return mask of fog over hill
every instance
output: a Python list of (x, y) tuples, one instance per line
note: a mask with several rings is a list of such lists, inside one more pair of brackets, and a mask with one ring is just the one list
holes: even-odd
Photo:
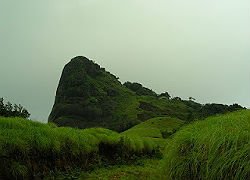
[(186, 1), (182, 0), (173, 1), (169, 0), (150, 1), (140, 0), (133, 1), (99, 0), (72, 1), (64, 0), (46, 0), (42, 1), (26, 0), (21, 1), (7, 0), (0, 0), (0, 70), (1, 74), (0, 79), (1, 84), (0, 96), (12, 102), (20, 103), (29, 110), (33, 119), (46, 121), (53, 104), (56, 90), (63, 67), (71, 58), (80, 55), (88, 57), (119, 77), (122, 82), (128, 81), (141, 83), (145, 86), (159, 93), (167, 91), (173, 96), (178, 96), (186, 100), (190, 95), (201, 103), (213, 102), (231, 104), (235, 102), (250, 108), (250, 54), (249, 50), (250, 44), (250, 16), (249, 12), (250, 0), (207, 0), (203, 1), (193, 0)]

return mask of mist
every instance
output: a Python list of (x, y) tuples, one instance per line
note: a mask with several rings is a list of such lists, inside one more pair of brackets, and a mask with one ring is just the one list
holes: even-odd
[(93, 60), (120, 78), (121, 82), (129, 81), (139, 82), (158, 93), (168, 91), (173, 97), (177, 96), (186, 99), (191, 96), (201, 103), (223, 103), (227, 104), (238, 103), (243, 106), (250, 107), (250, 21), (250, 1), (246, 0), (187, 0), (124, 0), (120, 1), (114, 0), (69, 0), (24, 0), (20, 1), (10, 0), (0, 0), (0, 80), (1, 84), (0, 96), (11, 102), (20, 103), (29, 110), (32, 119), (46, 122), (54, 101), (57, 86), (63, 67), (72, 58), (79, 55), (85, 56)]

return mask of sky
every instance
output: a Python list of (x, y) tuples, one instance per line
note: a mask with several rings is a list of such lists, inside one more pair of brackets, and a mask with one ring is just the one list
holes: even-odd
[(177, 96), (186, 99), (191, 96), (201, 103), (223, 103), (228, 104), (237, 103), (250, 108), (250, 0), (244, 0), (99, 0), (0, 0), (0, 96), (14, 103), (20, 103), (30, 111), (32, 119), (46, 122), (54, 102), (56, 90), (63, 67), (72, 58), (79, 55), (85, 56), (93, 60), (120, 78), (122, 82), (128, 81), (139, 82), (158, 93), (167, 91), (173, 96)]

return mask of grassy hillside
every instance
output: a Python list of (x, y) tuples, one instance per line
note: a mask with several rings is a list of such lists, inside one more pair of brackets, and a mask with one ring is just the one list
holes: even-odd
[(74, 58), (64, 67), (56, 93), (55, 102), (48, 120), (55, 123), (59, 126), (67, 126), (79, 128), (101, 127), (106, 128), (120, 132), (124, 131), (142, 122), (155, 117), (168, 116), (189, 122), (197, 118), (206, 117), (210, 115), (241, 109), (242, 107), (238, 105), (227, 106), (227, 105), (216, 104), (202, 105), (193, 101), (184, 101), (177, 97), (170, 99), (168, 93), (165, 93), (158, 95), (153, 91), (145, 87), (138, 83), (129, 83), (121, 84), (117, 77), (113, 75), (97, 64), (85, 57), (79, 56)]
[(250, 179), (250, 158), (249, 154), (250, 150), (250, 113), (249, 109), (244, 111), (240, 111), (219, 116), (210, 117), (203, 121), (198, 121), (187, 126), (175, 134), (174, 138), (169, 142), (166, 148), (162, 167), (162, 171), (166, 178), (179, 179)]
[[(174, 118), (166, 117), (153, 118), (138, 125), (120, 134), (113, 131), (101, 128), (93, 128), (84, 130), (58, 127), (53, 124), (43, 124), (18, 118), (0, 118), (0, 159), (2, 163), (0, 165), (0, 179), (31, 179), (43, 177), (65, 179), (79, 178), (86, 179), (208, 179), (249, 179), (250, 175), (250, 161), (249, 157), (250, 147), (250, 110), (245, 110), (232, 113), (210, 117), (204, 120), (185, 125), (183, 121)], [(159, 153), (159, 146), (165, 147), (163, 160)], [(171, 134), (177, 130), (172, 136), (167, 136)], [(163, 133), (167, 134), (164, 139)]]
[[(167, 141), (164, 153), (164, 157), (162, 160), (152, 159), (142, 159), (137, 165), (127, 166), (115, 166), (108, 168), (104, 168), (98, 169), (89, 174), (84, 174), (81, 176), (90, 179), (205, 179), (209, 180), (214, 179), (249, 179), (250, 175), (250, 161), (249, 157), (250, 147), (249, 143), (250, 139), (250, 110), (245, 110), (218, 116), (210, 117), (205, 120), (199, 121), (183, 127), (172, 136), (164, 141)], [(171, 126), (170, 121), (166, 119), (162, 121), (157, 118), (155, 118), (129, 129), (122, 134), (146, 137), (153, 137), (158, 136), (157, 140), (160, 139), (159, 129)], [(152, 121), (153, 122), (152, 129), (154, 130), (150, 130)], [(176, 125), (177, 121), (171, 120)]]
[(126, 163), (134, 160), (135, 158), (147, 155), (151, 156), (158, 152), (156, 144), (148, 139), (128, 137), (123, 136), (110, 130), (99, 128), (95, 128), (82, 130), (69, 128), (59, 128), (52, 124), (47, 124), (49, 125), (29, 121), (25, 119), (17, 118), (0, 118), (0, 159), (2, 163), (0, 165), (0, 179), (31, 178), (48, 174), (52, 171), (68, 171), (75, 168), (83, 170), (88, 170), (94, 167), (102, 166), (105, 164), (113, 164)]
[(164, 149), (165, 146), (167, 142), (166, 139), (167, 138), (174, 133), (182, 126), (184, 125), (184, 121), (175, 118), (165, 117), (156, 117), (158, 118), (153, 118), (148, 120), (133, 127), (122, 133), (122, 135), (125, 135), (129, 137), (140, 137), (149, 139), (155, 142), (160, 148), (160, 149)]
[[(139, 96), (137, 91), (136, 93), (120, 83), (116, 77), (87, 58), (81, 57), (76, 57), (69, 62), (64, 68), (57, 90), (57, 93), (54, 106), (50, 115), (49, 120), (61, 126), (67, 126), (80, 128), (99, 127), (103, 127), (118, 131), (123, 131), (139, 123), (154, 117), (167, 116), (176, 117), (183, 120), (195, 119), (189, 115), (192, 111), (194, 115), (197, 107), (190, 106), (182, 101), (180, 99), (179, 101), (159, 98), (154, 92), (147, 89), (141, 86), (142, 91)], [(152, 93), (147, 94), (148, 91)]]
[(123, 135), (144, 137), (159, 138), (166, 138), (178, 130), (184, 123), (184, 121), (175, 118), (165, 117), (156, 117), (158, 118), (153, 118), (146, 121), (137, 125), (122, 133)]

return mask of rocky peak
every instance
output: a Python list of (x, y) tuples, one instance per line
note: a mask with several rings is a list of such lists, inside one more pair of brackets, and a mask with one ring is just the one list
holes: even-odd
[(105, 71), (105, 69), (100, 67), (99, 65), (85, 57), (81, 56), (78, 56), (74, 58), (67, 64), (65, 66), (62, 73), (57, 90), (55, 101), (52, 111), (49, 117), (49, 121), (52, 121), (59, 125), (64, 126), (70, 126), (83, 128), (88, 127), (99, 126), (111, 128), (112, 124), (107, 124), (107, 119), (111, 121), (113, 113), (117, 106), (116, 97), (123, 94), (127, 91), (117, 79), (115, 76), (110, 73)]

